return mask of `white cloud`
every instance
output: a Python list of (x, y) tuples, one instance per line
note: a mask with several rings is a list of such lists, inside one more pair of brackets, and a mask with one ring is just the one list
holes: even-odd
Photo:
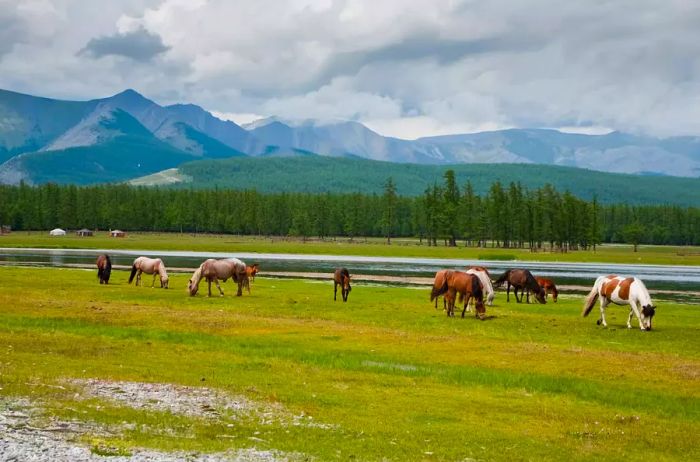
[[(700, 41), (698, 35), (700, 3), (683, 1), (623, 0), (591, 3), (548, 0), (517, 1), (403, 0), (305, 0), (238, 2), (219, 0), (118, 0), (111, 2), (75, 2), (68, 0), (0, 0), (0, 87), (47, 96), (85, 99), (113, 94), (125, 88), (135, 88), (159, 102), (192, 102), (224, 113), (278, 115), (288, 118), (345, 118), (361, 121), (382, 133), (407, 137), (507, 127), (599, 127), (664, 135), (700, 133)], [(101, 37), (130, 37), (140, 30), (160, 40), (137, 61), (106, 53), (100, 59), (78, 52)]]

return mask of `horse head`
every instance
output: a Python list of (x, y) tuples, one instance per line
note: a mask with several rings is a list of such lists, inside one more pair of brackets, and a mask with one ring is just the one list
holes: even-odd
[(351, 290), (351, 277), (349, 276), (347, 276), (343, 278), (343, 288), (348, 292), (352, 291)]
[(161, 276), (160, 278), (161, 284), (161, 288), (163, 288), (168, 289), (169, 283), (169, 277), (167, 276)]
[(546, 291), (544, 288), (540, 287), (538, 292), (536, 294), (536, 299), (539, 303), (544, 304), (546, 304)]
[(552, 286), (552, 292), (553, 302), (556, 303), (558, 298), (558, 291), (556, 287), (554, 286)]
[(642, 320), (642, 324), (647, 331), (652, 330), (652, 319), (655, 314), (656, 307), (650, 304), (642, 307), (641, 314)]

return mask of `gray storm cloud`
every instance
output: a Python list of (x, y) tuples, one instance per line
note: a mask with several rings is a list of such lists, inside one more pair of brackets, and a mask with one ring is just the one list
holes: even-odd
[(168, 47), (164, 45), (160, 36), (150, 33), (142, 28), (135, 31), (124, 33), (119, 33), (109, 36), (105, 36), (91, 39), (80, 52), (95, 58), (112, 55), (125, 57), (140, 61), (148, 61), (152, 59), (156, 56), (168, 50)]

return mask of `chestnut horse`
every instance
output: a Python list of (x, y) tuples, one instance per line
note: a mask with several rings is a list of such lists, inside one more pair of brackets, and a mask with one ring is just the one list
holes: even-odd
[(558, 289), (554, 283), (551, 279), (540, 277), (536, 277), (536, 281), (545, 292), (545, 300), (550, 292), (552, 295), (553, 302), (556, 303), (558, 298)]
[(256, 274), (259, 272), (259, 264), (257, 263), (252, 264), (254, 265), (246, 265), (246, 270), (247, 280), (245, 284), (245, 286), (249, 294), (250, 294), (250, 285), (255, 279)]
[(191, 297), (196, 295), (202, 277), (208, 281), (208, 296), (211, 297), (211, 283), (213, 280), (220, 293), (220, 297), (225, 295), (219, 283), (220, 278), (224, 283), (230, 278), (238, 284), (237, 296), (242, 296), (242, 288), (248, 284), (248, 278), (246, 270), (246, 265), (240, 259), (232, 258), (219, 260), (211, 259), (205, 260), (193, 274), (188, 283), (188, 291)]
[(137, 286), (142, 285), (141, 280), (141, 274), (144, 273), (153, 275), (152, 287), (154, 287), (155, 281), (157, 274), (160, 278), (161, 288), (168, 289), (169, 278), (164, 264), (160, 258), (151, 259), (151, 258), (142, 256), (135, 259), (132, 265), (131, 273), (128, 282), (130, 284), (136, 275), (136, 280), (135, 285)]
[(96, 263), (98, 270), (97, 275), (100, 284), (108, 284), (110, 278), (112, 265), (109, 255), (104, 254), (97, 257)]
[(652, 330), (652, 320), (656, 308), (653, 304), (649, 293), (643, 282), (635, 277), (624, 278), (616, 275), (598, 277), (585, 301), (582, 316), (587, 316), (595, 305), (596, 301), (600, 297), (600, 310), (601, 316), (597, 323), (607, 327), (605, 316), (605, 309), (610, 302), (620, 305), (631, 305), (627, 323), (627, 328), (632, 328), (631, 323), (633, 313), (639, 319), (640, 330)]
[[(526, 303), (529, 303), (529, 295), (531, 291), (534, 294), (537, 302), (546, 304), (545, 291), (539, 285), (534, 277), (529, 270), (523, 269), (507, 269), (494, 283), (495, 286), (500, 286), (507, 282), (507, 300), (509, 303), (509, 293), (511, 286), (514, 287), (514, 294), (518, 303), (522, 303), (523, 293), (527, 295)], [(518, 289), (520, 289), (520, 298), (518, 298)]]
[(347, 302), (348, 297), (351, 290), (351, 278), (347, 269), (345, 268), (337, 268), (334, 273), (333, 277), (334, 285), (334, 302), (337, 298), (337, 288), (340, 284), (341, 288), (341, 294), (343, 302)]
[(459, 293), (459, 301), (464, 304), (462, 314), (462, 318), (464, 318), (471, 296), (476, 300), (475, 306), (476, 316), (483, 320), (485, 316), (485, 307), (483, 301), (483, 291), (478, 276), (459, 271), (446, 270), (438, 273), (431, 292), (431, 302), (440, 295), (444, 295), (448, 307), (447, 312), (447, 317), (454, 317), (454, 308), (457, 296)]

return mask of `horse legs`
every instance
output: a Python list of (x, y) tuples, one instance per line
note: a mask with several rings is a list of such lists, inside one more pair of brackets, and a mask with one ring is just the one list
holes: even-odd
[(630, 323), (633, 311), (639, 321), (640, 329), (644, 331), (646, 330), (642, 322), (641, 315), (639, 310), (635, 302), (630, 299), (629, 301), (631, 309), (628, 322), (628, 328), (632, 328), (631, 327)]
[(243, 279), (239, 279), (238, 284), (238, 290), (236, 296), (242, 296), (242, 289), (244, 284), (244, 280)]
[(337, 301), (337, 287), (338, 285), (336, 281), (334, 281), (334, 301)]
[(343, 300), (343, 302), (347, 302), (348, 295), (348, 291), (344, 288), (341, 288), (341, 293)]
[(219, 283), (218, 278), (214, 278), (214, 280), (215, 284), (218, 289), (220, 293), (220, 296), (223, 297), (224, 295), (224, 293)]
[(466, 311), (468, 310), (468, 306), (470, 302), (471, 298), (471, 296), (470, 294), (466, 294), (465, 297), (464, 305), (461, 317), (464, 318), (465, 316)]
[(509, 298), (510, 286), (511, 288), (510, 282), (507, 282), (507, 302), (509, 302)]
[(605, 309), (608, 304), (608, 301), (606, 297), (601, 297), (600, 304), (600, 309), (601, 317), (597, 322), (598, 325), (602, 325), (607, 328), (607, 324), (605, 318)]
[(137, 286), (141, 285), (142, 287), (141, 275), (142, 277), (142, 271), (143, 270), (139, 269), (136, 276), (136, 280), (135, 285)]
[[(153, 273), (152, 288), (156, 287), (155, 286), (155, 282), (156, 276), (159, 274), (156, 272)], [(161, 288), (162, 286), (162, 281), (161, 283)]]
[(529, 287), (526, 291), (526, 303), (528, 304), (530, 303), (529, 298), (530, 292)]

